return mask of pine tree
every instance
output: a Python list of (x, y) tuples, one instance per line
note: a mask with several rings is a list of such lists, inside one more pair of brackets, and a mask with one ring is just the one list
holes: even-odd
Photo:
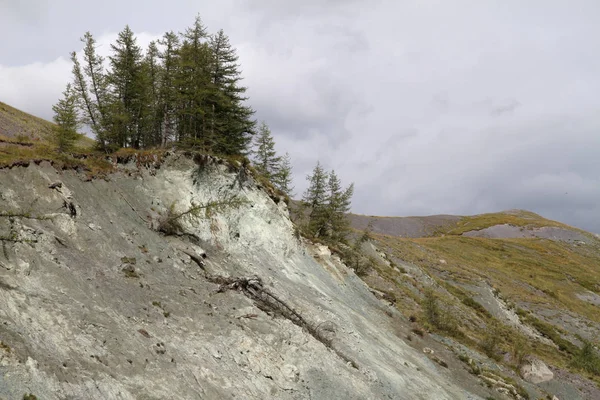
[(144, 81), (143, 86), (145, 89), (143, 93), (146, 105), (146, 111), (143, 116), (144, 124), (144, 130), (143, 147), (161, 145), (163, 134), (163, 116), (160, 100), (160, 79), (162, 67), (161, 67), (158, 47), (156, 42), (152, 41), (149, 45), (142, 66), (143, 75)]
[(210, 105), (210, 127), (212, 135), (219, 138), (216, 144), (216, 151), (225, 154), (245, 154), (251, 141), (251, 137), (255, 132), (256, 121), (251, 120), (255, 110), (244, 104), (248, 98), (244, 95), (247, 88), (240, 85), (242, 78), (239, 70), (238, 57), (227, 36), (221, 29), (216, 35), (210, 37), (210, 48), (212, 53), (211, 66), (211, 88), (209, 101)]
[(317, 164), (310, 175), (306, 176), (309, 182), (309, 186), (303, 195), (303, 204), (310, 209), (308, 225), (309, 231), (317, 237), (324, 235), (326, 233), (327, 221), (327, 181), (328, 175), (319, 162)]
[(278, 157), (275, 148), (275, 143), (270, 130), (266, 123), (262, 122), (259, 128), (259, 133), (255, 141), (256, 150), (254, 152), (256, 170), (262, 175), (271, 180), (276, 176), (279, 171), (281, 161), (281, 157)]
[(107, 103), (110, 102), (107, 82), (103, 64), (105, 59), (96, 53), (96, 42), (91, 33), (87, 31), (81, 40), (84, 44), (83, 55), (83, 68), (79, 61), (75, 52), (71, 52), (71, 59), (73, 63), (73, 69), (74, 81), (73, 90), (77, 95), (78, 101), (78, 105), (84, 116), (83, 121), (89, 125), (100, 145), (104, 149), (106, 148), (108, 131), (109, 127)]
[[(246, 88), (242, 85), (237, 53), (222, 30), (210, 37), (199, 16), (191, 27), (179, 36), (171, 32), (166, 33), (159, 42), (161, 46), (151, 43), (145, 54), (137, 44), (132, 30), (127, 25), (112, 45), (109, 66), (105, 72), (105, 60), (96, 52), (96, 41), (88, 31), (82, 39), (84, 46), (83, 55), (80, 59), (75, 52), (71, 54), (73, 65), (73, 86), (83, 123), (87, 124), (95, 135), (101, 148), (107, 151), (121, 147), (144, 148), (173, 142), (225, 155), (247, 155), (256, 127), (256, 122), (253, 118), (254, 110), (246, 104)], [(290, 177), (284, 174), (284, 180)]]
[(272, 179), (277, 188), (287, 195), (289, 197), (293, 196), (294, 187), (292, 185), (292, 168), (289, 153), (286, 153), (282, 158), (277, 172)]
[(327, 224), (330, 236), (337, 241), (344, 240), (349, 228), (349, 222), (346, 215), (350, 210), (351, 200), (355, 186), (352, 184), (342, 191), (341, 182), (333, 170), (329, 173), (328, 184), (327, 215)]
[(207, 149), (211, 147), (213, 138), (208, 136), (208, 128), (206, 118), (208, 110), (207, 101), (210, 83), (210, 74), (211, 52), (206, 40), (208, 36), (207, 31), (198, 15), (193, 26), (187, 29), (183, 35), (183, 42), (179, 50), (179, 62), (175, 83), (179, 90), (178, 97), (178, 140), (192, 146), (198, 146)]
[(63, 93), (63, 97), (52, 108), (55, 114), (53, 118), (56, 125), (54, 132), (54, 140), (60, 152), (65, 152), (71, 150), (73, 147), (75, 142), (80, 136), (77, 132), (80, 125), (77, 110), (77, 94), (69, 83)]
[(160, 83), (159, 102), (160, 113), (162, 117), (162, 146), (166, 145), (170, 141), (175, 140), (177, 131), (178, 89), (176, 82), (178, 73), (180, 40), (178, 36), (173, 32), (167, 32), (159, 42), (164, 49), (159, 55), (162, 62), (159, 78)]
[(119, 33), (115, 44), (110, 45), (114, 55), (110, 56), (111, 71), (108, 76), (114, 99), (120, 104), (116, 104), (113, 112), (117, 112), (121, 114), (116, 117), (119, 122), (114, 132), (115, 136), (113, 140), (121, 147), (130, 146), (139, 148), (142, 140), (143, 128), (141, 117), (145, 106), (144, 101), (144, 94), (146, 81), (143, 76), (142, 65), (143, 54), (141, 49), (137, 44), (132, 30), (127, 26)]

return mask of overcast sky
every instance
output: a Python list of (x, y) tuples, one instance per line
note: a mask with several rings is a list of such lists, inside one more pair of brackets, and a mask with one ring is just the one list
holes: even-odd
[(271, 127), (280, 151), (291, 153), (298, 195), (306, 188), (305, 177), (318, 160), (337, 171), (345, 183), (356, 182), (353, 212), (382, 215), (471, 214), (521, 208), (589, 230), (600, 233), (600, 11), (600, 1), (444, 0), (367, 1), (321, 0), (132, 1), (0, 0), (0, 100), (39, 116), (51, 119), (51, 107), (70, 78), (69, 52), (81, 48), (79, 38), (89, 29), (106, 50), (118, 31), (128, 23), (144, 44), (168, 30), (183, 31), (199, 12), (211, 32), (223, 28), (237, 48), (252, 106)]

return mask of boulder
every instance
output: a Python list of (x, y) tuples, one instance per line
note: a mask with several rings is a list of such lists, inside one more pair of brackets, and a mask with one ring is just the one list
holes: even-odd
[(554, 374), (553, 373), (544, 362), (538, 359), (531, 359), (524, 365), (520, 368), (521, 375), (525, 380), (531, 383), (536, 384), (548, 381), (554, 378)]

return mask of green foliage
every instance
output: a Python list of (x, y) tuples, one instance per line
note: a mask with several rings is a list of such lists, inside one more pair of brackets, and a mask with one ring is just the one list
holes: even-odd
[(577, 352), (572, 361), (571, 366), (597, 376), (600, 376), (600, 356), (591, 343), (585, 340), (582, 348)]
[(354, 190), (354, 185), (350, 184), (344, 191), (341, 187), (341, 182), (333, 170), (332, 170), (329, 175), (328, 185), (329, 193), (327, 204), (327, 212), (330, 234), (333, 239), (337, 241), (341, 241), (344, 240), (349, 229), (350, 224), (346, 215), (350, 210), (351, 200)]
[(313, 171), (307, 178), (309, 185), (303, 196), (303, 205), (310, 210), (308, 221), (308, 231), (316, 237), (325, 237), (334, 242), (344, 242), (349, 230), (349, 222), (346, 215), (350, 210), (351, 200), (353, 194), (354, 188), (353, 184), (349, 185), (346, 189), (342, 189), (341, 182), (334, 171), (327, 173), (318, 161)]
[(425, 320), (430, 327), (437, 330), (456, 337), (463, 337), (464, 335), (460, 330), (456, 321), (449, 310), (442, 310), (438, 303), (438, 298), (433, 289), (427, 288), (424, 292), (424, 297), (421, 302), (422, 307)]
[(531, 352), (531, 347), (527, 339), (522, 335), (514, 335), (512, 339), (511, 348), (511, 354), (512, 360), (516, 367), (520, 367), (524, 363), (525, 359)]
[(37, 396), (34, 395), (30, 393), (28, 394), (24, 394), (23, 396), (23, 400), (37, 400)]
[(53, 138), (60, 152), (66, 152), (72, 150), (75, 142), (79, 139), (80, 135), (77, 132), (80, 124), (77, 112), (77, 97), (70, 83), (69, 83), (63, 93), (63, 97), (52, 108), (55, 114), (53, 119), (56, 124), (53, 134)]
[(440, 328), (442, 326), (441, 313), (440, 309), (439, 309), (437, 297), (432, 289), (426, 289), (424, 295), (422, 303), (423, 313), (424, 311), (425, 320), (434, 327)]
[(466, 296), (462, 298), (461, 297), (461, 302), (467, 306), (472, 308), (479, 313), (489, 318), (491, 317), (491, 315), (479, 302), (475, 301), (472, 297)]
[(157, 230), (167, 235), (175, 235), (180, 234), (183, 230), (181, 223), (181, 218), (188, 216), (192, 216), (200, 218), (208, 218), (216, 212), (224, 210), (228, 208), (236, 208), (246, 204), (246, 201), (235, 196), (233, 196), (220, 201), (211, 201), (204, 204), (198, 204), (192, 203), (190, 208), (182, 212), (176, 212), (176, 206), (174, 202), (158, 222)]
[(553, 341), (559, 348), (559, 350), (564, 351), (572, 355), (576, 354), (578, 352), (578, 348), (574, 344), (567, 340), (563, 338), (557, 328), (550, 324), (540, 320), (534, 317), (533, 315), (528, 314), (521, 317), (523, 321), (529, 324), (533, 327), (544, 336)]
[(310, 184), (303, 195), (303, 205), (309, 209), (310, 211), (308, 223), (308, 231), (312, 234), (317, 237), (321, 236), (325, 227), (327, 219), (326, 209), (327, 195), (327, 174), (319, 162), (318, 162), (311, 174), (306, 177)]
[(259, 132), (255, 139), (254, 145), (257, 149), (253, 151), (254, 155), (254, 164), (257, 172), (271, 180), (276, 176), (279, 171), (281, 161), (281, 157), (277, 156), (275, 148), (275, 143), (270, 130), (266, 123), (263, 121), (259, 127)]
[(87, 124), (95, 135), (101, 149), (108, 151), (123, 147), (142, 148), (164, 146), (173, 143), (225, 155), (245, 154), (255, 130), (254, 111), (246, 105), (246, 88), (242, 86), (237, 53), (222, 30), (210, 36), (200, 18), (196, 17), (194, 24), (179, 35), (168, 31), (158, 43), (151, 42), (146, 52), (139, 46), (132, 30), (127, 25), (112, 45), (107, 70), (103, 58), (96, 53), (96, 41), (88, 31), (82, 39), (84, 46), (82, 58), (72, 52), (74, 91), (82, 121)]
[(481, 348), (487, 356), (493, 359), (497, 360), (501, 359), (498, 353), (498, 346), (500, 342), (501, 333), (500, 330), (500, 324), (496, 320), (492, 320), (488, 325), (484, 338), (480, 344)]
[(276, 187), (284, 193), (289, 197), (293, 196), (294, 187), (292, 185), (292, 170), (291, 161), (289, 153), (286, 153), (282, 158), (277, 173), (273, 176), (272, 180)]

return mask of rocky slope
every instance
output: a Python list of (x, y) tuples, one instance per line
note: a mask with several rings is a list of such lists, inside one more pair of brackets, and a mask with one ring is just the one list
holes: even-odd
[[(506, 212), (466, 217), (452, 216), (407, 218), (353, 217), (354, 228), (360, 231), (370, 224), (373, 228), (370, 242), (362, 246), (364, 250), (371, 253), (372, 265), (363, 278), (380, 297), (393, 301), (401, 312), (412, 320), (415, 329), (432, 331), (430, 337), (447, 346), (481, 382), (502, 391), (502, 385), (489, 381), (488, 371), (501, 371), (510, 380), (514, 380), (530, 398), (600, 399), (600, 357), (589, 355), (587, 371), (578, 367), (577, 361), (581, 356), (581, 350), (586, 340), (598, 347), (600, 334), (600, 242), (597, 236), (526, 211), (512, 210)], [(443, 316), (434, 321), (425, 308), (432, 297), (437, 303), (437, 312)]]
[[(284, 202), (260, 188), (246, 169), (207, 157), (194, 157), (174, 153), (160, 162), (142, 164), (133, 157), (104, 179), (95, 179), (73, 170), (58, 171), (46, 162), (0, 169), (0, 399), (21, 399), (30, 392), (39, 399), (307, 399), (476, 399), (503, 395), (495, 389), (483, 386), (441, 342), (411, 332), (411, 324), (393, 305), (376, 297), (368, 286), (327, 249), (297, 236)], [(185, 213), (195, 206), (198, 212)], [(225, 199), (229, 205), (217, 205)]]

